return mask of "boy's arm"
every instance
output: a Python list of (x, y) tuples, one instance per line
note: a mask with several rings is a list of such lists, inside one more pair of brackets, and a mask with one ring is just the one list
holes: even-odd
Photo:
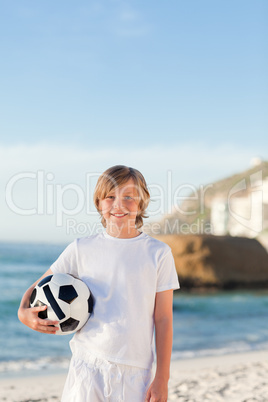
[(58, 321), (45, 320), (38, 317), (38, 312), (46, 310), (47, 306), (43, 306), (30, 308), (30, 297), (33, 290), (36, 284), (43, 278), (49, 275), (53, 274), (50, 268), (46, 273), (33, 284), (25, 293), (22, 298), (18, 312), (18, 317), (21, 322), (32, 329), (39, 332), (48, 333), (55, 333), (58, 329), (53, 325), (58, 324)]
[(155, 307), (155, 311), (154, 315), (155, 319), (155, 336), (157, 360), (156, 372), (155, 377), (147, 392), (145, 401), (156, 402), (166, 402), (168, 395), (168, 383), (170, 371), (170, 364), (172, 348), (173, 332), (173, 290), (168, 290), (166, 291), (156, 293)]

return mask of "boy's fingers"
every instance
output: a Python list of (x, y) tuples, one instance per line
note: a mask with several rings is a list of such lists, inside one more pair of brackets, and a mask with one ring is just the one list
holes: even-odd
[(32, 312), (36, 312), (43, 311), (47, 309), (47, 305), (42, 305), (44, 306), (33, 307), (31, 308)]
[(56, 333), (58, 329), (55, 327), (41, 327), (41, 328), (37, 330), (40, 332), (50, 334), (56, 334)]
[(54, 326), (55, 325), (50, 325), (48, 326), (43, 326), (42, 329), (46, 332), (56, 332), (60, 329), (59, 328)]
[(40, 325), (47, 326), (54, 326), (59, 324), (59, 321), (55, 321), (46, 319), (39, 319), (38, 322)]
[(39, 327), (38, 325), (38, 330), (45, 333), (56, 333), (59, 329), (56, 325), (60, 324), (59, 323), (58, 321), (44, 320), (40, 319), (40, 321), (38, 321)]
[(39, 306), (30, 308), (30, 309), (35, 315), (34, 321), (33, 319), (34, 325), (33, 329), (43, 333), (55, 334), (59, 329), (57, 326), (59, 323), (59, 321), (46, 319), (41, 319), (43, 318), (38, 317), (38, 313), (47, 309), (47, 305), (42, 305), (44, 306)]

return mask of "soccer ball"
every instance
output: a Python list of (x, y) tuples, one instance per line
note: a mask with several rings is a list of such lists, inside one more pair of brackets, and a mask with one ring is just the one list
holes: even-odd
[(38, 313), (38, 316), (43, 319), (47, 319), (59, 321), (57, 335), (67, 335), (75, 332), (82, 328), (89, 318), (93, 310), (93, 297), (87, 285), (81, 280), (76, 278), (69, 274), (56, 273), (43, 278), (34, 288), (30, 298), (30, 306), (33, 307), (47, 305), (47, 309)]

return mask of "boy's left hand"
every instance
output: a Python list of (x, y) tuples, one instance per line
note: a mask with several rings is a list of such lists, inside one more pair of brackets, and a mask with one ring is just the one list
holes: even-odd
[(151, 384), (148, 390), (146, 395), (145, 402), (167, 402), (168, 394), (168, 383), (165, 381), (161, 379), (155, 378), (153, 382)]

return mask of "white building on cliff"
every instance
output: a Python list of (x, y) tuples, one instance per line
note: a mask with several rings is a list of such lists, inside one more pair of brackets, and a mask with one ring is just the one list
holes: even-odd
[[(214, 199), (211, 205), (211, 224), (214, 235), (224, 235), (229, 234), (232, 236), (256, 237), (258, 235), (264, 230), (268, 228), (268, 178), (262, 179), (259, 171), (255, 174), (252, 174), (250, 178), (250, 188), (247, 188), (246, 180), (242, 180), (233, 187), (229, 192), (227, 198), (218, 198)], [(247, 194), (241, 197), (241, 194)]]

